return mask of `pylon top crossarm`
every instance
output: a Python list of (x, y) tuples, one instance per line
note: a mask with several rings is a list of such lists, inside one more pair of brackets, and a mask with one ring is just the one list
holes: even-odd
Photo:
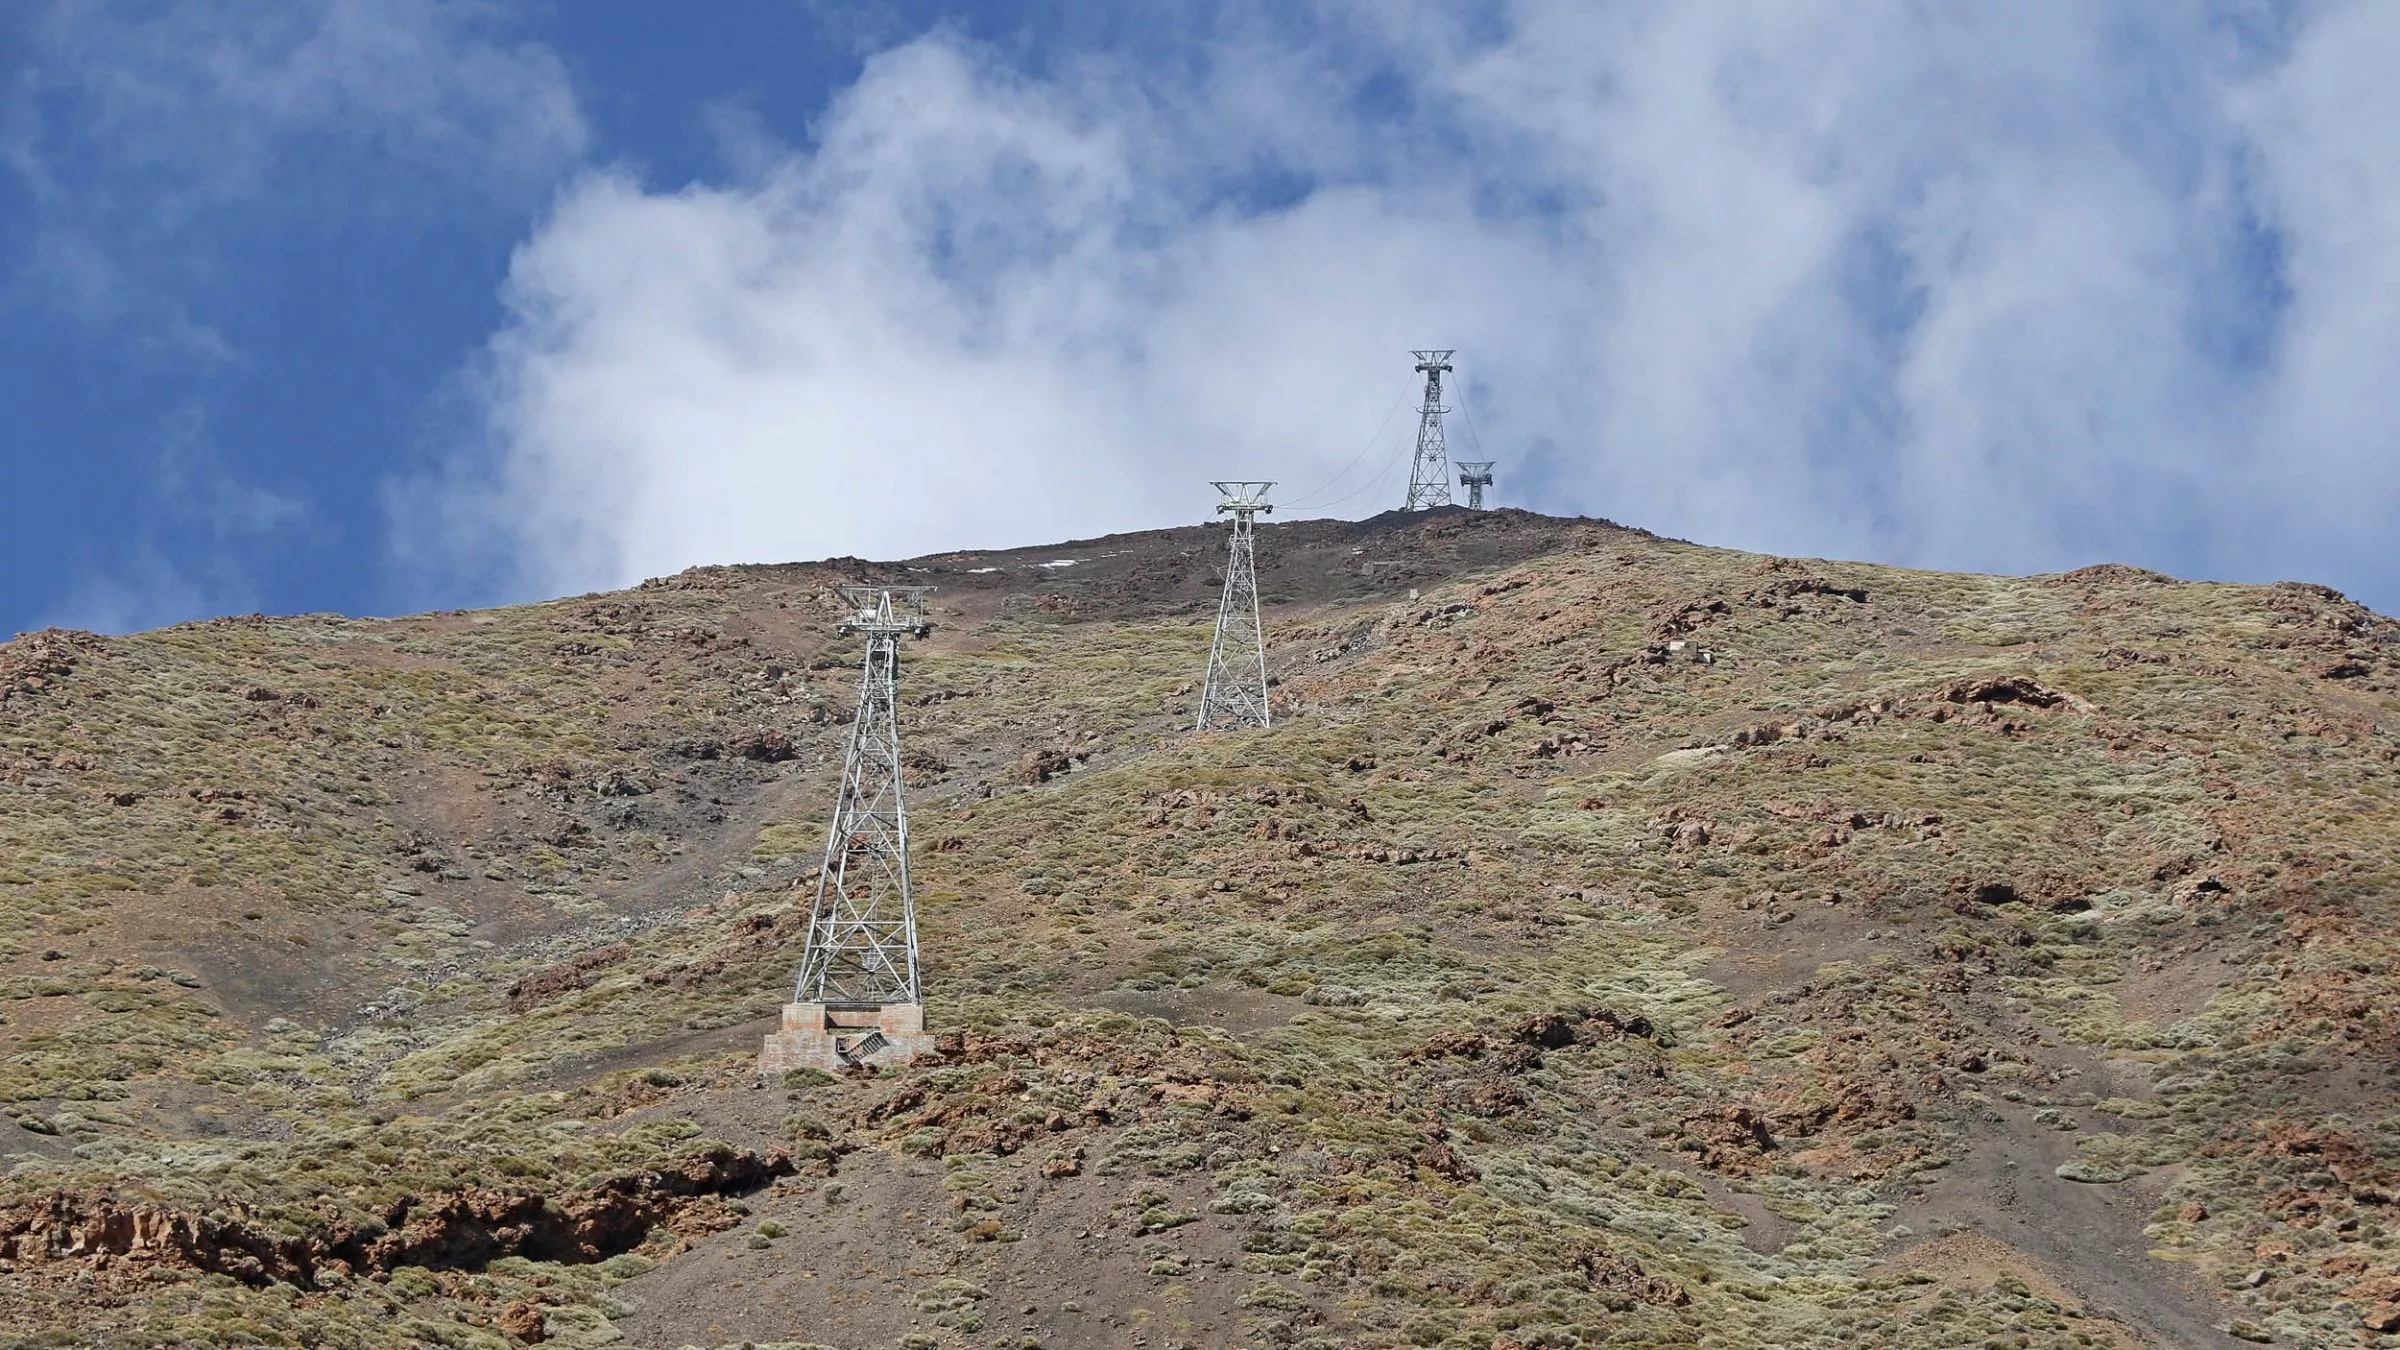
[(1274, 506), (1266, 500), (1266, 494), (1275, 484), (1271, 481), (1219, 481), (1212, 483), (1225, 497), (1216, 508), (1218, 512), (1244, 514), (1260, 513), (1271, 514)]
[(844, 635), (863, 634), (873, 637), (908, 635), (922, 638), (931, 632), (931, 625), (926, 619), (927, 596), (935, 591), (935, 587), (923, 585), (906, 586), (843, 586), (839, 592), (852, 609), (852, 615), (836, 627)]

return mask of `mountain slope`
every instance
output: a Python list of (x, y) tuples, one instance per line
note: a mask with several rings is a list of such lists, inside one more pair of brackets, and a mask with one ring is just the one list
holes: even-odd
[[(1764, 558), (1513, 511), (1262, 525), (1259, 553), (1281, 719), (1271, 732), (1188, 735), (1222, 533), (1199, 528), (904, 563), (701, 569), (618, 594), (407, 620), (234, 619), (111, 640), (51, 631), (0, 647), (0, 1147), (0, 1321), (29, 1343), (821, 1344), (2036, 1345), (2350, 1342), (2400, 1322), (2393, 1234), (2394, 663), (2393, 624), (2318, 587), (2193, 585), (2117, 566), (2022, 580)], [(929, 1001), (941, 1062), (856, 1080), (755, 1083), (751, 1061), (788, 983), (855, 678), (829, 587), (855, 578), (937, 584), (936, 634), (903, 653)]]

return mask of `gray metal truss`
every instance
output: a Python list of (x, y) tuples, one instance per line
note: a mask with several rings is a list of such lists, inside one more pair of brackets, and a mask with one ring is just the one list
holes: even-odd
[(1413, 350), (1417, 363), (1415, 369), (1426, 377), (1412, 474), (1404, 509), (1411, 511), (1452, 504), (1443, 415), (1450, 410), (1442, 405), (1444, 375), (1453, 369), (1449, 361), (1455, 350)]
[(866, 636), (860, 692), (793, 1001), (863, 1008), (921, 1001), (918, 942), (908, 855), (908, 830), (896, 707), (896, 678), (900, 637), (926, 635), (925, 598), (932, 587), (842, 587), (853, 613), (836, 631)]
[(1467, 504), (1470, 509), (1479, 510), (1484, 508), (1484, 489), (1492, 485), (1494, 480), (1492, 471), (1495, 461), (1458, 461), (1459, 484), (1468, 489), (1469, 499)]
[(1271, 718), (1255, 569), (1254, 540), (1255, 516), (1274, 509), (1265, 497), (1273, 482), (1215, 482), (1224, 498), (1215, 509), (1232, 517), (1226, 573), (1197, 724), (1199, 730), (1270, 726)]

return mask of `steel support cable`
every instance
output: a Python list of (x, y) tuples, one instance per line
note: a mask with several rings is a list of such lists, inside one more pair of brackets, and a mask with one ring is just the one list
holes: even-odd
[(1474, 445), (1476, 455), (1480, 460), (1484, 452), (1472, 420), (1471, 412), (1467, 408), (1462, 398), (1457, 403), (1457, 410), (1465, 421), (1470, 438)]
[(1392, 457), (1375, 477), (1341, 497), (1317, 504), (1314, 509), (1329, 509), (1337, 507), (1366, 493), (1383, 489), (1394, 480), (1394, 474), (1404, 460), (1414, 460), (1414, 446), (1405, 446)]
[(1370, 452), (1386, 431), (1399, 410), (1405, 405), (1414, 386), (1412, 381), (1410, 386), (1403, 389), (1359, 452), (1332, 477), (1309, 492), (1283, 504), (1285, 511), (1308, 508), (1324, 504), (1311, 500), (1336, 486)]

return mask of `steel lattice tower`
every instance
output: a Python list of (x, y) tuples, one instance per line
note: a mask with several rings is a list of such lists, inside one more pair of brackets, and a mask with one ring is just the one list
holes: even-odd
[(896, 678), (900, 637), (926, 635), (925, 597), (932, 587), (842, 587), (853, 613), (836, 631), (867, 637), (859, 697), (793, 1001), (839, 1009), (920, 1003), (919, 959), (913, 894), (908, 863), (908, 829), (896, 711)]
[(1469, 497), (1467, 505), (1469, 509), (1480, 510), (1484, 507), (1483, 490), (1492, 485), (1494, 480), (1492, 472), (1494, 461), (1461, 461), (1457, 463), (1460, 485), (1468, 489)]
[(1215, 482), (1224, 499), (1215, 509), (1232, 516), (1228, 561), (1197, 726), (1199, 730), (1270, 726), (1271, 722), (1262, 630), (1259, 615), (1254, 552), (1255, 515), (1273, 512), (1265, 497), (1273, 482)]
[(1454, 350), (1419, 350), (1411, 353), (1418, 359), (1415, 369), (1426, 377), (1412, 475), (1404, 509), (1411, 511), (1452, 504), (1443, 417), (1448, 409), (1442, 405), (1443, 375), (1453, 369), (1449, 362)]

